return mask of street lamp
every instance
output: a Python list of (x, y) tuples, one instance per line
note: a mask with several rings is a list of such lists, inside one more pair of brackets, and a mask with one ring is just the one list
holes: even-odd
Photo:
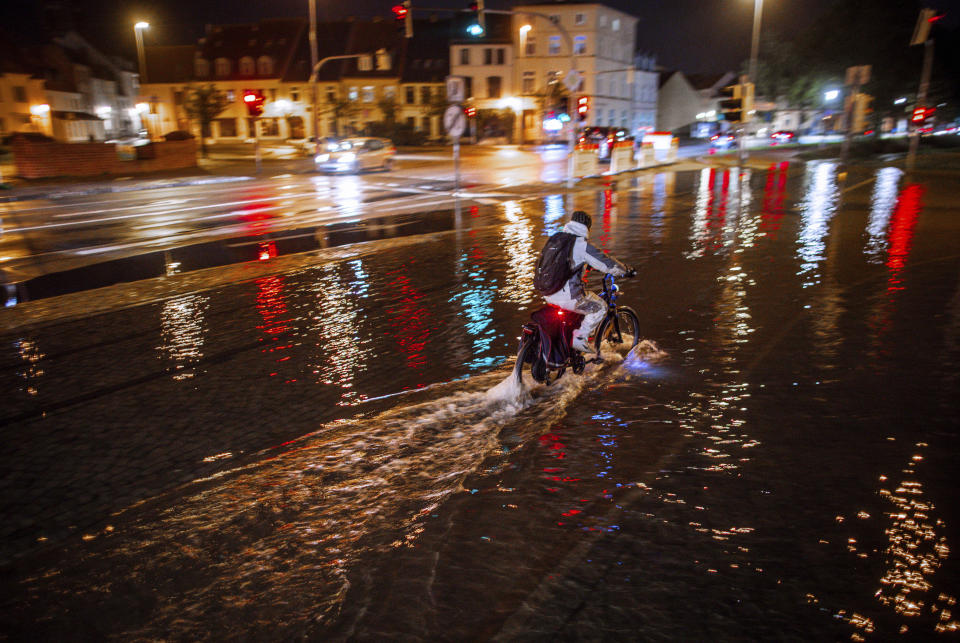
[(752, 38), (751, 55), (748, 73), (749, 75), (749, 82), (757, 84), (757, 70), (760, 30), (763, 0), (755, 0), (755, 5)]
[(824, 100), (827, 102), (831, 102), (839, 97), (839, 90), (828, 90), (824, 92)]
[(142, 34), (143, 30), (149, 28), (149, 23), (141, 21), (134, 24), (135, 35), (138, 57), (138, 63), (141, 85), (145, 83), (147, 79), (146, 78), (144, 54), (143, 38)]

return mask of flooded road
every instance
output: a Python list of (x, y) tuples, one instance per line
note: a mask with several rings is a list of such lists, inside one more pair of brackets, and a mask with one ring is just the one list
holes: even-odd
[[(3, 585), (0, 630), (12, 639), (446, 639), (450, 640), (583, 639), (925, 639), (957, 631), (959, 509), (955, 505), (960, 343), (960, 242), (956, 178), (911, 181), (894, 167), (840, 173), (835, 163), (782, 163), (744, 172), (718, 168), (644, 175), (579, 192), (438, 212), (420, 235), (368, 237), (365, 242), (156, 279), (146, 299), (123, 285), (70, 297), (112, 301), (111, 311), (25, 325), (2, 336), (2, 472)], [(640, 269), (637, 279), (620, 281), (622, 301), (638, 311), (645, 343), (550, 387), (507, 383), (521, 325), (539, 304), (531, 284), (538, 249), (576, 208), (594, 214), (593, 242)]]

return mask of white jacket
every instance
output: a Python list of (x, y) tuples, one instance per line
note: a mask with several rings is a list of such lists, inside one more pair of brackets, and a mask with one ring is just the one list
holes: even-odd
[(571, 255), (571, 262), (574, 272), (564, 287), (571, 299), (578, 299), (584, 293), (583, 280), (583, 270), (586, 264), (600, 272), (612, 274), (616, 277), (624, 275), (628, 268), (615, 258), (598, 249), (586, 240), (590, 230), (583, 224), (578, 222), (570, 221), (565, 224), (563, 231), (576, 236)]

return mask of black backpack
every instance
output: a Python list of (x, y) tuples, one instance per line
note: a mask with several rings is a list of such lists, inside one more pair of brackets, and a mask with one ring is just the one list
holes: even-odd
[(536, 290), (543, 296), (551, 295), (559, 291), (575, 272), (571, 259), (573, 247), (577, 239), (576, 235), (565, 232), (557, 232), (548, 239), (541, 253), (536, 269), (533, 283)]

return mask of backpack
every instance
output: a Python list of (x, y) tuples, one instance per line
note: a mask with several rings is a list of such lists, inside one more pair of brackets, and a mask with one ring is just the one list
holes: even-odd
[(536, 269), (533, 284), (536, 290), (543, 296), (551, 295), (559, 291), (575, 272), (571, 260), (572, 250), (577, 239), (576, 235), (565, 232), (557, 232), (548, 239), (541, 253)]

